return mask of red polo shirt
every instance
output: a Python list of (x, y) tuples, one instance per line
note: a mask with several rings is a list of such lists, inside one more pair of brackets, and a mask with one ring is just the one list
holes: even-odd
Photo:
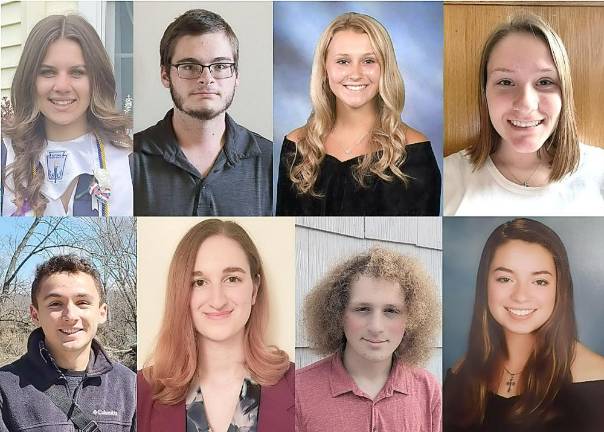
[(359, 389), (343, 366), (340, 353), (338, 353), (296, 371), (295, 388), (296, 412), (296, 432), (332, 432), (336, 431), (359, 432), (440, 432), (442, 406), (440, 385), (434, 376), (424, 369), (409, 367), (397, 361), (393, 366), (387, 381), (373, 401)]

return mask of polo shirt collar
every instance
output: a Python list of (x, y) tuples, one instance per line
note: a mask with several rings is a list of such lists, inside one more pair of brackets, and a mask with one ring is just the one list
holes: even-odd
[[(235, 122), (227, 113), (225, 116), (225, 142), (223, 147), (223, 151), (229, 165), (234, 166), (238, 164), (240, 160), (260, 155), (261, 151), (255, 135)], [(174, 108), (167, 112), (165, 117), (157, 123), (159, 127), (156, 135), (153, 140), (150, 140), (143, 143), (143, 151), (161, 156), (167, 161), (171, 163), (176, 163), (177, 159), (184, 157), (176, 138), (175, 132), (173, 128), (172, 119), (174, 112)]]
[[(333, 354), (331, 362), (331, 368), (329, 376), (330, 385), (332, 397), (336, 397), (346, 393), (351, 392), (359, 396), (364, 394), (358, 387), (344, 367), (342, 359), (342, 352)], [(402, 362), (395, 360), (392, 367), (388, 378), (384, 386), (380, 391), (376, 399), (380, 399), (383, 397), (391, 397), (394, 391), (408, 395), (409, 391), (408, 374)]]

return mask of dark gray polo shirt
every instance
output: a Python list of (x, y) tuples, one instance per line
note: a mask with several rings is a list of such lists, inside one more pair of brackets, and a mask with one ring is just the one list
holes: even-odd
[(272, 215), (272, 143), (261, 136), (239, 125), (227, 114), (224, 145), (207, 176), (203, 177), (199, 172), (188, 160), (178, 144), (172, 125), (173, 110), (170, 110), (163, 119), (155, 125), (134, 135), (134, 152), (131, 156), (131, 167), (134, 190), (134, 216), (192, 216), (196, 215), (227, 216), (253, 216)]

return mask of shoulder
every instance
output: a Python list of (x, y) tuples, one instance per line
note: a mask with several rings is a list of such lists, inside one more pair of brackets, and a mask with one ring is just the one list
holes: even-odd
[(113, 367), (113, 371), (112, 369), (113, 374), (123, 378), (124, 379), (126, 379), (133, 384), (134, 384), (136, 375), (133, 371), (121, 363), (114, 361), (112, 365)]
[(599, 178), (604, 178), (604, 171), (601, 169), (604, 164), (604, 148), (602, 148), (580, 143), (580, 158), (578, 170), (579, 175), (583, 175), (587, 176), (591, 179), (601, 177)]
[(26, 354), (24, 356), (9, 364), (0, 367), (0, 399), (3, 397), (10, 396), (10, 393), (14, 391), (19, 391), (29, 386), (28, 384), (37, 377), (40, 372), (32, 368), (32, 364), (27, 361)]
[(571, 371), (573, 378), (573, 382), (580, 382), (589, 381), (604, 380), (604, 357), (590, 350), (584, 345), (578, 342), (577, 342), (575, 350), (575, 357), (571, 367)]
[(307, 385), (314, 386), (315, 382), (320, 382), (327, 379), (331, 370), (331, 365), (334, 354), (329, 356), (309, 365), (295, 371), (296, 386), (303, 385)]
[(594, 146), (584, 143), (579, 143), (580, 153), (583, 155), (595, 155), (593, 156), (604, 158), (604, 148)]
[(305, 133), (305, 128), (304, 126), (293, 130), (286, 135), (286, 139), (294, 143), (296, 143), (302, 139), (304, 137)]
[(172, 129), (171, 127), (172, 111), (169, 111), (164, 118), (157, 122), (156, 124), (134, 134), (133, 140), (135, 153), (146, 150), (147, 146), (157, 143), (161, 145), (162, 142), (170, 139), (174, 140)]
[(421, 132), (413, 128), (407, 126), (405, 130), (405, 136), (407, 145), (408, 144), (415, 144), (420, 143), (429, 142), (429, 140), (427, 136), (426, 136)]
[(264, 137), (260, 134), (249, 129), (237, 123), (228, 113), (225, 118), (227, 131), (227, 138), (230, 144), (235, 146), (234, 148), (248, 157), (251, 155), (258, 156), (255, 146), (257, 147), (263, 158), (269, 158), (272, 162), (272, 141)]
[(431, 390), (439, 388), (440, 386), (438, 379), (428, 370), (420, 367), (405, 366), (402, 367), (406, 375), (414, 387), (422, 387), (427, 388)]
[(452, 154), (451, 154), (444, 158), (445, 166), (471, 166), (470, 158), (468, 153), (465, 149)]

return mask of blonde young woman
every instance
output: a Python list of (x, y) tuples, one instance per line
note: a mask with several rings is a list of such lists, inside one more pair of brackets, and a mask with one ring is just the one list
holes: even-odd
[(337, 17), (322, 34), (315, 52), (311, 78), (310, 94), (313, 110), (306, 124), (286, 135), (281, 152), (277, 198), (277, 215), (438, 215), (440, 198), (440, 173), (427, 137), (403, 123), (400, 118), (404, 102), (404, 90), (392, 43), (386, 29), (371, 16), (350, 12)]
[(111, 63), (96, 31), (84, 18), (76, 15), (53, 15), (43, 19), (34, 26), (25, 43), (11, 89), (11, 103), (14, 113), (3, 122), (1, 206), (2, 216), (66, 216), (127, 216), (132, 214), (132, 186), (128, 158), (132, 142), (128, 134), (130, 119), (115, 108), (116, 87)]
[(479, 71), (479, 93), (480, 131), (478, 139), (469, 148), (445, 158), (445, 215), (604, 215), (604, 150), (579, 143), (574, 107), (573, 92), (569, 59), (561, 39), (545, 21), (534, 15), (518, 15), (495, 30), (484, 44)]

